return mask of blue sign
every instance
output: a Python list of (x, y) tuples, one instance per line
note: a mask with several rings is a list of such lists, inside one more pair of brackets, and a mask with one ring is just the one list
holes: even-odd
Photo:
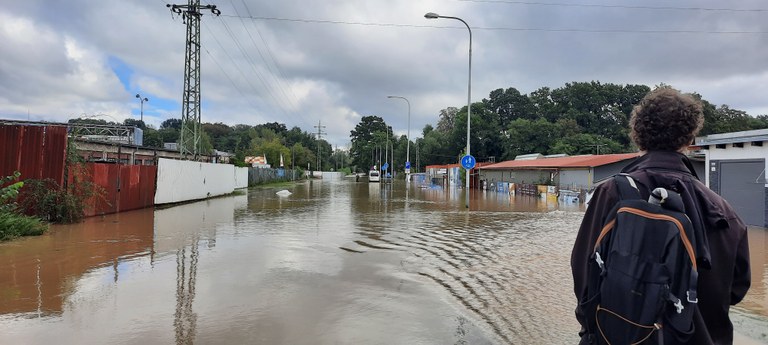
[(387, 164), (389, 163), (384, 163), (382, 166), (382, 170), (387, 170), (389, 165)]
[(476, 164), (476, 158), (470, 155), (466, 155), (461, 158), (461, 166), (466, 169), (470, 169), (474, 168)]
[(410, 169), (411, 167), (411, 165), (409, 161), (405, 163), (405, 167), (406, 169)]

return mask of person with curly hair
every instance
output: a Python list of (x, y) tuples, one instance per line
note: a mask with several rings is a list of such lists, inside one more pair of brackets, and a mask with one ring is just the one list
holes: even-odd
[[(662, 187), (680, 194), (697, 239), (695, 247), (696, 261), (699, 267), (698, 278), (698, 304), (693, 316), (694, 329), (686, 343), (693, 344), (733, 344), (733, 327), (728, 313), (730, 306), (740, 302), (750, 287), (750, 268), (748, 246), (747, 227), (727, 201), (700, 182), (685, 152), (703, 125), (703, 112), (701, 102), (692, 96), (668, 87), (659, 87), (647, 94), (633, 109), (630, 120), (630, 137), (642, 154), (622, 171), (638, 182), (641, 197), (647, 199), (652, 188)], [(621, 199), (617, 185), (610, 179), (595, 188), (578, 232), (571, 256), (571, 266), (574, 283), (574, 292), (578, 301), (586, 299), (589, 261), (604, 220), (613, 207)], [(582, 327), (579, 333), (581, 344), (597, 343), (598, 337), (589, 325), (595, 315), (577, 305), (576, 317)], [(675, 343), (673, 337), (665, 337), (665, 341)]]

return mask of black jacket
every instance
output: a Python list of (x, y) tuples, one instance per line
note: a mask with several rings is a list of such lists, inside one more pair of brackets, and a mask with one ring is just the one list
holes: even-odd
[[(750, 287), (750, 272), (747, 227), (727, 202), (697, 179), (687, 158), (678, 152), (651, 151), (638, 158), (623, 170), (644, 186), (639, 188), (646, 199), (650, 190), (656, 187), (664, 187), (676, 191), (682, 195), (686, 211), (693, 224), (698, 244), (696, 250), (699, 268), (698, 289), (698, 310), (694, 316), (695, 332), (690, 344), (733, 344), (733, 327), (728, 314), (729, 307), (740, 302)], [(586, 291), (587, 270), (592, 248), (601, 229), (603, 220), (619, 198), (615, 183), (609, 181), (596, 187), (579, 230), (571, 257), (571, 265), (577, 302)], [(580, 334), (583, 344), (587, 343), (584, 315), (577, 305), (576, 316), (582, 327)]]

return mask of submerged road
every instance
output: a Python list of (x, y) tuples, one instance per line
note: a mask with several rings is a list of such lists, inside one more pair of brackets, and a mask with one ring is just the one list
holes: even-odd
[[(572, 344), (577, 342), (578, 326), (573, 316), (574, 301), (569, 264), (570, 250), (584, 210), (579, 205), (550, 203), (534, 198), (484, 192), (473, 193), (472, 212), (465, 211), (463, 190), (406, 188), (402, 182), (388, 185), (335, 181), (312, 181), (284, 188), (256, 188), (237, 195), (156, 210), (150, 209), (87, 219), (78, 225), (54, 226), (48, 235), (0, 244), (0, 343), (15, 344)], [(750, 229), (754, 286), (743, 303), (733, 310), (738, 344), (768, 343), (767, 238), (765, 228)], [(284, 197), (275, 193), (284, 189), (293, 193)]]

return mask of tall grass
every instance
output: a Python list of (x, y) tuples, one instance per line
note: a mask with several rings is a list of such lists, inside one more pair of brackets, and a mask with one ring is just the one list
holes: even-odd
[(5, 241), (24, 236), (34, 236), (43, 234), (48, 228), (47, 224), (34, 217), (27, 216), (7, 211), (0, 211), (0, 241)]
[(6, 241), (21, 236), (40, 235), (48, 229), (47, 224), (43, 223), (37, 218), (24, 215), (20, 213), (16, 200), (19, 194), (19, 190), (24, 186), (24, 182), (14, 182), (20, 178), (20, 172), (15, 172), (12, 175), (0, 178), (0, 241)]

